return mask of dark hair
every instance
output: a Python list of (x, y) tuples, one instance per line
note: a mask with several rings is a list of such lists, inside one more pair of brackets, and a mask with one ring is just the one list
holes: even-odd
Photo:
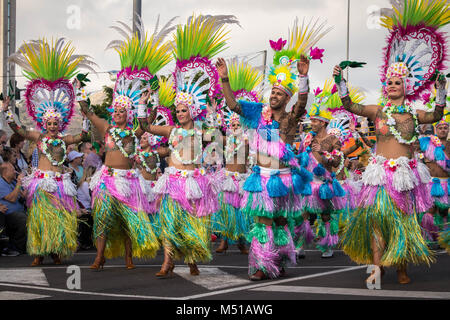
[(6, 162), (10, 162), (11, 159), (13, 154), (15, 153), (15, 150), (13, 148), (9, 147), (4, 147), (3, 160)]
[(83, 150), (88, 143), (90, 144), (90, 142), (85, 142), (87, 141), (83, 142), (78, 146), (78, 151), (80, 152), (84, 152)]
[(25, 140), (22, 136), (16, 133), (13, 133), (10, 138), (10, 147), (13, 148), (14, 148), (22, 142), (26, 141)]

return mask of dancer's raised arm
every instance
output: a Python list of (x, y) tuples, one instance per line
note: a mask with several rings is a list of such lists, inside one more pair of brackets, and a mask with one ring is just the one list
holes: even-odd
[(364, 105), (356, 103), (353, 103), (349, 96), (349, 93), (346, 82), (342, 76), (343, 69), (339, 67), (341, 66), (336, 65), (333, 70), (333, 77), (341, 75), (341, 83), (336, 83), (341, 100), (343, 105), (346, 110), (357, 115), (366, 117), (374, 121), (376, 116), (379, 106), (375, 105)]
[(15, 121), (13, 116), (13, 112), (9, 109), (10, 100), (10, 96), (6, 96), (5, 100), (3, 100), (2, 107), (2, 111), (5, 113), (6, 121), (12, 130), (24, 138), (31, 141), (36, 141), (38, 140), (40, 135), (39, 133), (40, 132), (27, 130), (25, 127), (18, 125)]
[(242, 115), (242, 109), (238, 102), (236, 100), (230, 85), (228, 75), (228, 70), (226, 62), (223, 58), (219, 58), (217, 62), (216, 63), (216, 67), (220, 77), (221, 78), (223, 94), (224, 94), (227, 106), (231, 109), (230, 110), (240, 115)]
[(444, 76), (439, 79), (439, 76), (435, 83), (436, 91), (436, 98), (435, 107), (434, 111), (426, 112), (422, 110), (417, 111), (418, 120), (420, 124), (431, 124), (435, 123), (439, 121), (443, 118), (444, 110), (446, 106), (446, 84), (447, 82)]

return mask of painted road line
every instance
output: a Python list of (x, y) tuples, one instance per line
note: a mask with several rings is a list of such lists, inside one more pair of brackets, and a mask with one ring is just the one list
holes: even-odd
[(256, 288), (269, 286), (275, 284), (289, 283), (290, 282), (308, 279), (319, 277), (326, 276), (334, 274), (363, 269), (368, 267), (365, 265), (363, 266), (357, 266), (339, 270), (331, 271), (309, 275), (279, 280), (273, 280), (270, 282), (265, 281), (265, 282), (253, 285), (244, 286), (236, 288), (226, 289), (220, 290), (213, 292), (201, 294), (192, 295), (184, 297), (184, 299), (200, 299), (206, 297), (223, 294), (232, 293), (240, 291), (255, 289)]
[(174, 269), (174, 272), (178, 275), (191, 282), (195, 284), (203, 287), (209, 290), (214, 290), (221, 289), (243, 285), (249, 284), (251, 280), (241, 278), (221, 270), (217, 267), (206, 267), (208, 268), (199, 267), (200, 275), (198, 276), (194, 276), (190, 275), (190, 269), (187, 267), (179, 267)]
[(42, 286), (49, 286), (47, 279), (42, 269), (31, 268), (27, 268), (19, 269), (15, 268), (13, 269), (0, 269), (0, 282), (16, 283), (21, 284), (28, 284)]
[(105, 297), (126, 298), (137, 299), (160, 300), (182, 300), (185, 298), (173, 297), (149, 296), (141, 295), (134, 295), (116, 294), (102, 293), (94, 292), (80, 291), (64, 289), (51, 288), (41, 287), (26, 285), (11, 284), (5, 283), (0, 283), (0, 287), (10, 287), (26, 289), (30, 289), (42, 291), (55, 292), (74, 294), (83, 295), (100, 296)]
[(33, 294), (22, 292), (2, 291), (0, 291), (0, 300), (33, 300), (45, 298), (51, 297), (49, 296), (43, 295)]
[(315, 294), (338, 295), (366, 296), (371, 297), (407, 298), (422, 299), (450, 299), (450, 292), (415, 291), (385, 290), (374, 290), (362, 289), (344, 288), (322, 287), (285, 286), (275, 285), (271, 285), (266, 287), (251, 289), (251, 291), (276, 292), (302, 293)]

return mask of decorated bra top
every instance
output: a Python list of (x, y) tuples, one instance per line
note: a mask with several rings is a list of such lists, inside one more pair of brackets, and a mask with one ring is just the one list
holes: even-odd
[[(202, 136), (203, 134), (201, 130), (197, 128), (187, 130), (180, 127), (174, 127), (169, 138), (169, 148), (176, 159), (184, 165), (198, 164), (201, 160), (202, 154)], [(190, 147), (194, 146), (194, 153), (195, 151), (194, 159), (190, 160), (186, 160), (181, 157), (180, 152), (186, 145)], [(192, 136), (195, 139), (192, 142)]]
[[(390, 134), (394, 136), (399, 143), (404, 144), (410, 145), (416, 141), (417, 141), (419, 133), (418, 128), (419, 128), (419, 124), (416, 110), (411, 106), (409, 102), (406, 102), (405, 105), (398, 106), (392, 105), (389, 100), (384, 107), (383, 111), (387, 116), (387, 121), (382, 119), (376, 119), (376, 126), (377, 134), (388, 135)], [(406, 133), (412, 137), (408, 139), (403, 138), (405, 133), (397, 131), (396, 126), (397, 122), (393, 116), (393, 114), (411, 114), (413, 118), (414, 124), (414, 132)]]
[(246, 142), (247, 138), (246, 136), (242, 137), (242, 135), (236, 135), (232, 134), (228, 136), (227, 135), (225, 150), (225, 155), (226, 163), (230, 163), (235, 156), (236, 155), (240, 152), (241, 148), (244, 147)]
[(438, 165), (444, 170), (448, 172), (450, 171), (450, 160), (445, 151), (445, 146), (442, 144), (440, 139), (436, 136), (429, 137), (423, 137), (419, 139), (421, 151), (423, 152), (423, 156), (430, 161), (434, 162)]
[[(113, 126), (114, 127), (110, 127), (106, 134), (105, 139), (105, 147), (106, 151), (113, 151), (118, 150), (122, 153), (125, 158), (133, 159), (137, 154), (137, 146), (140, 144), (132, 129), (121, 129), (117, 127)], [(129, 140), (125, 142), (125, 146), (124, 143), (125, 139)], [(130, 139), (126, 138), (132, 138)]]
[(37, 146), (39, 151), (44, 154), (53, 166), (61, 166), (65, 162), (67, 155), (66, 144), (62, 139), (62, 135), (58, 135), (56, 138), (44, 137), (38, 141)]

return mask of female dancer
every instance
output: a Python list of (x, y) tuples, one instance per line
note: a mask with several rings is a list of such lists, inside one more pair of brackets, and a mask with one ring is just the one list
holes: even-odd
[[(127, 269), (135, 268), (131, 257), (154, 257), (159, 247), (158, 242), (147, 215), (150, 211), (150, 205), (139, 183), (139, 171), (133, 169), (134, 161), (139, 143), (138, 138), (143, 134), (142, 130), (133, 131), (134, 109), (138, 109), (138, 116), (146, 116), (146, 106), (152, 90), (152, 86), (157, 80), (156, 73), (170, 61), (170, 44), (162, 43), (165, 32), (171, 30), (168, 26), (159, 32), (155, 31), (149, 39), (145, 33), (141, 22), (139, 20), (138, 33), (127, 37), (126, 41), (114, 41), (108, 46), (116, 49), (120, 53), (122, 70), (117, 77), (112, 106), (108, 109), (112, 114), (112, 124), (100, 118), (93, 113), (86, 101), (79, 102), (83, 112), (104, 138), (106, 155), (104, 166), (100, 169), (92, 179), (90, 184), (93, 202), (92, 209), (94, 224), (93, 230), (96, 241), (97, 253), (96, 259), (91, 268), (97, 270), (103, 268), (105, 257), (111, 258), (125, 255)], [(150, 91), (141, 90), (142, 83), (150, 85)]]
[(20, 48), (19, 52), (11, 56), (10, 60), (20, 65), (29, 79), (25, 96), (28, 113), (43, 132), (30, 131), (23, 127), (16, 124), (12, 111), (8, 110), (9, 98), (4, 101), (2, 110), (6, 112), (6, 119), (12, 130), (26, 139), (37, 143), (39, 158), (39, 165), (24, 180), (23, 186), (27, 191), (27, 200), (28, 214), (27, 227), (28, 231), (27, 248), (28, 254), (36, 256), (31, 266), (41, 265), (46, 255), (50, 255), (56, 264), (61, 264), (60, 258), (70, 257), (77, 249), (77, 217), (76, 186), (71, 182), (69, 170), (62, 166), (66, 158), (66, 146), (87, 140), (87, 131), (75, 136), (61, 134), (69, 124), (74, 111), (75, 95), (74, 88), (69, 81), (77, 72), (77, 68), (82, 67), (91, 69), (92, 63), (82, 56), (76, 57), (71, 55), (74, 49), (62, 39), (58, 39), (55, 43), (50, 44), (44, 40), (33, 41), (25, 44)]
[[(445, 78), (440, 77), (436, 83), (437, 91), (435, 112), (414, 111), (409, 102), (431, 83), (432, 72), (424, 73), (416, 65), (427, 65), (432, 70), (442, 68), (442, 61), (445, 51), (445, 40), (435, 31), (439, 26), (439, 15), (447, 10), (449, 5), (444, 2), (438, 3), (433, 10), (436, 16), (428, 15), (430, 3), (422, 1), (419, 7), (412, 1), (405, 1), (400, 8), (394, 8), (394, 16), (385, 18), (388, 28), (392, 30), (386, 52), (386, 63), (384, 67), (385, 94), (389, 100), (384, 107), (353, 103), (348, 96), (348, 89), (342, 77), (342, 69), (337, 65), (333, 72), (340, 96), (345, 109), (355, 114), (369, 118), (376, 124), (377, 147), (376, 154), (371, 160), (363, 175), (363, 185), (360, 195), (359, 207), (351, 219), (342, 240), (344, 252), (357, 263), (375, 265), (371, 275), (366, 281), (369, 289), (375, 288), (376, 280), (384, 274), (383, 266), (397, 265), (398, 281), (403, 284), (410, 282), (405, 269), (408, 262), (429, 264), (432, 260), (432, 255), (422, 237), (416, 214), (427, 210), (433, 205), (428, 188), (430, 177), (427, 167), (414, 159), (412, 145), (417, 139), (419, 123), (434, 123), (442, 118), (445, 105)], [(432, 54), (421, 54), (426, 52), (421, 46), (426, 44), (421, 42), (424, 33), (433, 40)], [(416, 33), (415, 21), (420, 21), (427, 26)]]
[[(175, 101), (176, 114), (179, 125), (162, 127), (150, 125), (147, 130), (150, 133), (168, 138), (170, 151), (169, 165), (164, 174), (157, 182), (154, 191), (161, 196), (159, 219), (161, 227), (161, 236), (165, 250), (164, 262), (156, 277), (165, 277), (173, 272), (174, 266), (173, 260), (183, 258), (190, 268), (190, 275), (199, 275), (197, 261), (211, 261), (210, 242), (210, 215), (218, 210), (217, 196), (214, 192), (204, 169), (200, 167), (200, 163), (202, 155), (202, 130), (194, 125), (194, 121), (205, 119), (207, 97), (212, 101), (219, 91), (218, 86), (218, 75), (210, 60), (225, 44), (222, 36), (224, 32), (223, 25), (228, 22), (235, 22), (234, 17), (214, 16), (199, 16), (190, 18), (187, 25), (178, 27), (176, 38), (176, 45), (175, 54), (177, 58), (177, 66), (174, 75), (177, 93)], [(186, 46), (188, 38), (191, 44)]]
[[(214, 232), (219, 233), (222, 239), (219, 248), (215, 251), (218, 253), (226, 252), (228, 248), (228, 241), (238, 241), (238, 247), (242, 254), (248, 254), (245, 244), (245, 237), (248, 233), (252, 222), (251, 217), (244, 215), (240, 209), (240, 204), (243, 192), (243, 185), (247, 176), (247, 163), (249, 153), (248, 140), (241, 126), (239, 116), (235, 113), (228, 110), (225, 114), (225, 122), (227, 129), (227, 135), (224, 139), (226, 167), (217, 173), (215, 178), (219, 183), (221, 187), (219, 197), (220, 211), (213, 216)], [(230, 85), (236, 98), (248, 101), (259, 102), (262, 100), (261, 95), (257, 90), (258, 85), (262, 82), (262, 76), (258, 71), (247, 64), (234, 62), (230, 65), (229, 76)]]

